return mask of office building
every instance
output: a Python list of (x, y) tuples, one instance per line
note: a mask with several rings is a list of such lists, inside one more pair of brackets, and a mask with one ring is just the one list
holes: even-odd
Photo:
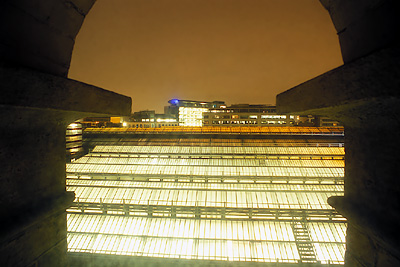
[(140, 128), (155, 128), (164, 127), (179, 126), (176, 116), (173, 116), (169, 114), (158, 114), (153, 110), (146, 110), (142, 111), (134, 112), (130, 118), (129, 122), (125, 123), (127, 127)]
[(209, 102), (188, 100), (184, 100), (172, 99), (167, 102), (170, 103), (170, 107), (165, 109), (168, 111), (168, 114), (172, 114), (177, 117), (179, 122), (179, 126), (203, 126), (203, 114), (212, 108), (216, 108), (227, 107), (223, 101), (217, 101)]
[(291, 115), (277, 114), (276, 110), (276, 106), (268, 105), (235, 104), (228, 107), (224, 106), (217, 108), (212, 108), (203, 114), (203, 125), (208, 126), (229, 126), (233, 127), (248, 126), (293, 126), (297, 125), (299, 116), (295, 115)]

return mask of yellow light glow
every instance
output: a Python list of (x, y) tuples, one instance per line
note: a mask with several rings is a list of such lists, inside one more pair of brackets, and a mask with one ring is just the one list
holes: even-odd
[[(126, 146), (96, 146), (91, 153), (67, 165), (67, 191), (75, 191), (76, 199), (72, 207), (67, 210), (68, 236), (68, 252), (87, 252), (107, 254), (209, 260), (296, 263), (300, 260), (301, 251), (296, 244), (296, 233), (293, 229), (293, 221), (301, 221), (290, 213), (301, 211), (308, 217), (306, 225), (317, 260), (324, 264), (344, 264), (346, 224), (338, 214), (329, 219), (325, 214), (333, 209), (326, 202), (329, 196), (343, 195), (344, 147), (281, 146), (277, 141), (274, 146), (255, 145), (255, 140), (237, 142), (233, 139), (223, 141), (222, 145), (211, 146), (208, 139), (197, 146), (184, 144), (168, 145)], [(194, 110), (182, 109), (182, 118), (190, 118)]]

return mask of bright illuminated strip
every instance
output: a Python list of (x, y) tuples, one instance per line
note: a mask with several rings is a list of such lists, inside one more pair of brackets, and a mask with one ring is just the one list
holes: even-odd
[(99, 145), (94, 148), (92, 152), (96, 152), (103, 153), (101, 152), (116, 153), (153, 154), (189, 154), (193, 155), (198, 154), (203, 154), (207, 155), (212, 154), (246, 154), (244, 155), (252, 154), (256, 154), (260, 155), (264, 154), (295, 155), (344, 155), (344, 148), (338, 147), (210, 147), (170, 146), (101, 146)]
[(344, 224), (336, 224), (317, 222), (319, 223), (311, 222), (309, 223), (308, 224), (308, 229), (310, 233), (310, 236), (313, 241), (324, 242), (338, 242), (345, 243), (346, 229), (346, 225)]
[[(93, 215), (77, 214), (67, 214), (68, 232), (78, 232), (122, 235), (143, 236), (181, 238), (216, 239), (236, 240), (275, 241), (295, 241), (289, 222), (259, 221), (235, 221), (213, 220), (188, 220), (182, 219), (160, 218), (134, 217)], [(79, 224), (84, 222), (90, 225), (83, 229)]]
[(75, 135), (82, 134), (82, 129), (67, 129), (66, 131), (66, 135)]
[[(172, 132), (184, 132), (189, 133), (193, 132), (200, 133), (247, 133), (278, 134), (295, 134), (318, 135), (327, 135), (332, 134), (339, 135), (343, 135), (344, 131), (344, 127), (243, 127), (222, 127), (220, 126), (216, 127), (208, 126), (206, 127), (175, 127), (153, 128), (86, 128), (85, 131), (88, 132)], [(185, 109), (186, 114), (181, 115), (185, 115), (188, 113)], [(194, 117), (189, 115), (189, 117)]]
[[(302, 146), (306, 147), (309, 146), (314, 147), (318, 146), (325, 147), (341, 147), (344, 145), (343, 140), (315, 139), (317, 140), (309, 139), (242, 139), (244, 140), (236, 139), (215, 139), (211, 138), (205, 139), (179, 139), (175, 138), (165, 139), (150, 139), (134, 138), (133, 136), (124, 142), (134, 145), (138, 142), (142, 144), (144, 143), (147, 145), (171, 145), (175, 146), (190, 145), (202, 145), (209, 146), (211, 142), (213, 146)], [(114, 142), (118, 142), (119, 139), (113, 138), (107, 138), (107, 141), (101, 140), (98, 141), (94, 140), (90, 141), (95, 144), (97, 143), (101, 145)]]
[(253, 192), (231, 191), (211, 191), (189, 190), (149, 189), (115, 188), (104, 188), (88, 187), (83, 190), (77, 190), (83, 188), (69, 186), (68, 191), (75, 191), (76, 198), (80, 202), (103, 203), (114, 203), (160, 205), (191, 206), (220, 207), (231, 207), (236, 208), (243, 207), (247, 208), (300, 209), (333, 209), (327, 203), (327, 198), (331, 196), (342, 195), (342, 193), (336, 192), (325, 193), (317, 192)]
[(153, 188), (174, 190), (172, 189), (181, 190), (197, 190), (201, 189), (212, 190), (227, 190), (236, 191), (240, 190), (253, 191), (310, 191), (317, 192), (315, 191), (336, 192), (343, 192), (345, 186), (341, 185), (323, 185), (301, 184), (269, 184), (271, 183), (263, 184), (234, 184), (212, 183), (185, 183), (163, 182), (151, 182), (121, 181), (99, 180), (66, 179), (67, 186), (86, 186), (109, 187), (118, 187), (122, 188), (126, 187), (137, 188)]
[(200, 159), (186, 158), (187, 159), (165, 158), (157, 158), (149, 157), (145, 158), (141, 157), (123, 157), (119, 154), (115, 154), (110, 157), (99, 157), (94, 154), (82, 157), (75, 161), (74, 164), (78, 163), (99, 164), (105, 164), (110, 163), (114, 164), (135, 165), (169, 165), (180, 166), (194, 165), (203, 166), (258, 166), (263, 165), (270, 166), (301, 167), (344, 167), (344, 160), (313, 160), (297, 159), (293, 160), (279, 159), (239, 159), (235, 158), (231, 159), (204, 158)]
[(344, 258), (346, 247), (345, 243), (344, 244), (322, 243), (314, 243), (314, 248), (317, 259), (318, 260), (320, 260), (322, 264), (334, 263), (343, 264), (344, 264)]
[(124, 174), (147, 175), (180, 175), (217, 176), (221, 177), (238, 176), (244, 177), (248, 176), (255, 177), (315, 177), (344, 177), (344, 168), (318, 168), (296, 167), (230, 167), (226, 166), (222, 167), (216, 166), (178, 166), (146, 165), (125, 165), (103, 164), (85, 164), (71, 163), (66, 166), (67, 172), (87, 173), (98, 174)]
[[(234, 261), (278, 262), (283, 263), (297, 263), (299, 259), (295, 243), (271, 242), (258, 242), (240, 241), (218, 240), (204, 240), (182, 239), (158, 238), (140, 237), (78, 233), (68, 233), (68, 252), (95, 253), (119, 255), (156, 257), (207, 260)], [(83, 244), (82, 240), (88, 240), (87, 245)]]
[[(294, 236), (289, 222), (238, 221), (208, 220), (188, 220), (164, 218), (143, 218), (112, 216), (107, 216), (108, 220), (101, 220), (106, 216), (98, 215), (87, 215), (67, 214), (68, 228), (68, 246), (70, 252), (82, 252), (105, 253), (120, 255), (136, 255), (143, 252), (148, 256), (184, 257), (188, 258), (226, 260), (255, 261), (275, 262), (277, 258), (281, 262), (292, 262), (300, 260), (294, 240)], [(326, 264), (329, 259), (331, 263), (343, 263), (345, 245), (334, 239), (327, 239), (322, 242), (313, 242), (318, 260)], [(87, 227), (83, 233), (77, 226), (82, 220), (93, 227)], [(333, 229), (343, 228), (346, 224), (338, 223), (329, 223)], [(157, 250), (143, 248), (154, 243), (158, 244)], [(333, 234), (344, 240), (344, 233), (339, 230)], [(133, 245), (139, 243), (143, 245)], [(190, 249), (186, 249), (189, 244)], [(170, 246), (171, 242), (174, 246)]]
[(202, 126), (203, 114), (203, 113), (208, 111), (208, 109), (207, 108), (203, 108), (183, 107), (179, 107), (179, 125), (182, 126)]

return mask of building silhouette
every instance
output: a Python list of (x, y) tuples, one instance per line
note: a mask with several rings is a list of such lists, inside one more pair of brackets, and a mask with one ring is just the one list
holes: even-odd
[(234, 127), (249, 126), (293, 126), (297, 125), (298, 117), (297, 115), (293, 115), (277, 114), (276, 110), (276, 106), (268, 105), (235, 104), (230, 106), (225, 106), (221, 108), (213, 108), (211, 109), (203, 115), (203, 125), (208, 126), (230, 126)]

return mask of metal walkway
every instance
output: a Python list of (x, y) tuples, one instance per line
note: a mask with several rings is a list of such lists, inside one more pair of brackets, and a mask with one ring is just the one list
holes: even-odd
[(300, 262), (303, 263), (317, 263), (317, 261), (314, 249), (306, 223), (304, 220), (300, 220), (302, 221), (294, 221), (292, 224), (292, 228), (296, 243), (296, 244), (300, 258)]

